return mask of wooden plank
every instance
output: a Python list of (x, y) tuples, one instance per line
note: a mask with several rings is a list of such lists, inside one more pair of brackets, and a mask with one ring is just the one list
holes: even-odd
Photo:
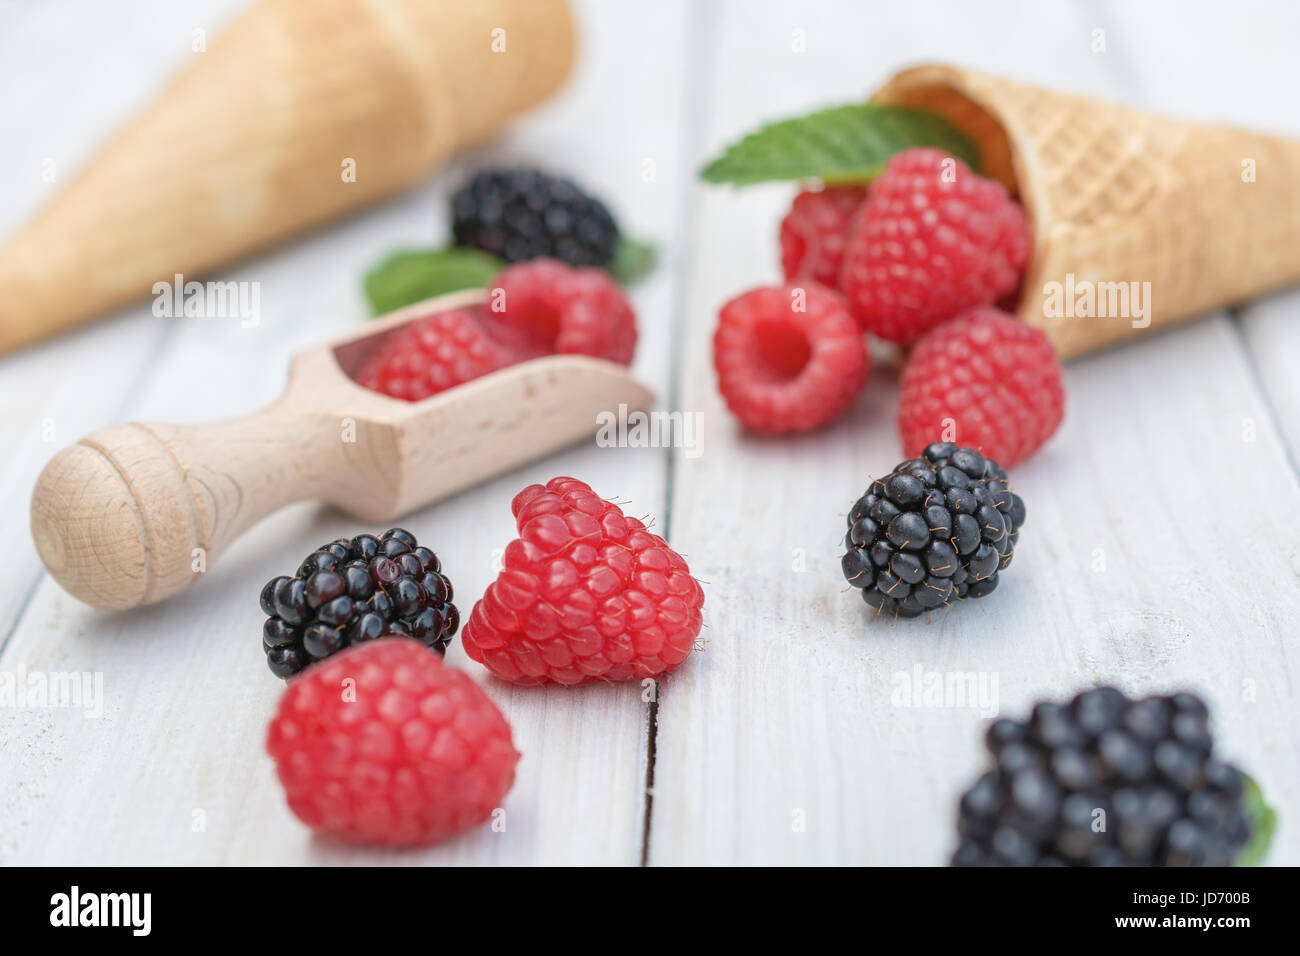
[[(1300, 291), (1285, 291), (1247, 304), (1240, 309), (1237, 316), (1244, 341), (1261, 386), (1266, 394), (1272, 418), (1288, 448), (1293, 466), (1300, 473), (1300, 374), (1296, 371), (1300, 365)], [(1250, 424), (1243, 420), (1243, 427)]]
[[(1131, 56), (1130, 72), (1140, 101), (1151, 108), (1206, 121), (1226, 123), (1300, 139), (1300, 116), (1293, 105), (1298, 73), (1291, 39), (1300, 34), (1300, 8), (1293, 4), (1250, 5), (1236, 9), (1207, 1), (1190, 5), (1165, 1), (1126, 6), (1117, 39), (1124, 49), (1141, 53)], [(1266, 394), (1270, 415), (1287, 445), (1293, 463), (1300, 461), (1300, 376), (1295, 373), (1300, 357), (1300, 291), (1285, 291), (1242, 305), (1234, 313), (1251, 363)], [(1168, 63), (1185, 63), (1187, 49), (1204, 48), (1209, 41), (1222, 50), (1240, 51), (1241, 68), (1228, 70), (1168, 69)], [(1270, 176), (1269, 169), (1260, 169), (1257, 175)]]
[[(150, 98), (157, 83), (191, 57), (191, 29), (217, 25), (238, 5), (238, 0), (206, 0), (187, 9), (157, 10), (123, 30), (123, 10), (100, 5), (7, 6), (1, 13), (0, 56), (11, 95), (4, 99), (4, 128), (23, 133), (7, 137), (0, 159), (0, 237), (13, 231), (77, 171), (119, 119)], [(158, 323), (145, 307), (132, 307), (99, 324), (0, 359), (0, 403), (7, 412), (0, 422), (0, 441), (7, 450), (5, 469), (0, 474), (0, 536), (15, 544), (0, 555), (0, 620), (15, 621), (40, 577), (40, 565), (29, 537), (27, 504), (36, 476), (54, 450), (118, 416), (171, 329)], [(68, 68), (69, 63), (94, 65), (96, 81), (88, 84), (85, 73)], [(49, 57), (50, 36), (57, 36), (62, 57)], [(79, 109), (70, 112), (54, 106), (74, 102)], [(0, 647), (11, 630), (0, 627)], [(109, 34), (117, 39), (110, 48), (103, 41)]]
[[(1205, 693), (1215, 710), (1222, 751), (1257, 775), (1285, 820), (1299, 810), (1300, 759), (1295, 746), (1297, 663), (1286, 651), (1286, 620), (1299, 610), (1293, 535), (1274, 519), (1300, 505), (1300, 492), (1276, 441), (1242, 442), (1241, 417), (1255, 416), (1265, 436), (1270, 422), (1229, 320), (1221, 316), (1072, 364), (1067, 371), (1069, 416), (1053, 443), (1012, 475), (1030, 510), (1017, 557), (998, 592), (987, 601), (915, 622), (876, 622), (844, 584), (837, 567), (845, 512), (870, 480), (901, 458), (895, 427), (896, 375), (879, 366), (863, 400), (847, 418), (823, 432), (777, 442), (742, 434), (715, 393), (709, 339), (716, 308), (734, 293), (777, 277), (774, 234), (790, 190), (764, 187), (739, 193), (700, 189), (687, 313), (691, 322), (682, 407), (704, 411), (708, 439), (700, 459), (675, 461), (672, 537), (707, 586), (708, 649), (661, 683), (650, 854), (651, 863), (823, 863), (942, 864), (954, 846), (956, 798), (979, 771), (986, 716), (973, 709), (913, 707), (894, 696), (916, 673), (972, 674), (997, 683), (999, 712), (1021, 716), (1036, 697), (1060, 698), (1101, 679), (1139, 693), (1189, 685)], [(1066, 5), (1016, 6), (1014, 16), (995, 16), (986, 5), (799, 9), (734, 3), (721, 16), (747, 19), (755, 29), (725, 34), (715, 53), (718, 86), (706, 139), (714, 148), (766, 117), (846, 99), (865, 86), (845, 65), (947, 59), (1103, 95), (1122, 96), (1131, 83), (1121, 62), (1089, 52), (1093, 8)], [(794, 27), (805, 28), (809, 54), (801, 61), (784, 42)], [(1276, 848), (1273, 862), (1295, 862), (1300, 852), (1294, 843)]]
[[(297, 563), (308, 550), (333, 536), (359, 531), (357, 523), (329, 509), (306, 505), (285, 509), (235, 545), (198, 587), (160, 606), (110, 616), (79, 605), (47, 580), (41, 585), (2, 659), (5, 670), (85, 670), (104, 674), (105, 709), (98, 720), (72, 710), (23, 710), (3, 715), (12, 731), (0, 737), (0, 812), (10, 824), (0, 842), (0, 861), (33, 863), (637, 863), (642, 854), (647, 712), (638, 687), (516, 688), (490, 678), (454, 644), (447, 661), (470, 670), (505, 711), (523, 755), (502, 834), (484, 829), (431, 851), (398, 856), (344, 848), (313, 837), (289, 816), (261, 742), (281, 686), (266, 670), (258, 640), (261, 622), (254, 596), (262, 581)], [(129, 410), (131, 417), (195, 420), (238, 413), (272, 398), (283, 384), (286, 359), (294, 350), (364, 320), (358, 282), (365, 268), (391, 248), (440, 240), (447, 193), (473, 168), (507, 157), (554, 167), (610, 197), (627, 231), (669, 245), (676, 231), (687, 162), (679, 125), (690, 78), (680, 55), (688, 23), (685, 3), (661, 4), (654, 17), (636, 20), (637, 43), (630, 46), (627, 14), (583, 3), (584, 60), (566, 96), (523, 122), (502, 144), (470, 156), (426, 188), (291, 247), (233, 269), (221, 278), (261, 283), (263, 321), (253, 330), (228, 320), (190, 320), (179, 326)], [(496, 552), (514, 535), (509, 500), (525, 483), (573, 473), (638, 514), (661, 515), (665, 500), (665, 453), (659, 449), (605, 449), (591, 444), (566, 452), (415, 514), (403, 522), (438, 551), (454, 581), (463, 616), (494, 575)], [(634, 291), (643, 333), (635, 371), (662, 394), (668, 389), (675, 278), (665, 267)]]

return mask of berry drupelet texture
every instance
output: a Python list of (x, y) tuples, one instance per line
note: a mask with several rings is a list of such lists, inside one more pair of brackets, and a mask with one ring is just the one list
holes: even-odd
[(836, 288), (851, 223), (866, 197), (866, 189), (859, 186), (829, 187), (817, 190), (804, 189), (796, 196), (789, 211), (782, 221), (779, 234), (783, 272), (787, 281), (812, 280), (831, 288)]
[(1009, 468), (1035, 452), (1054, 434), (1063, 419), (1065, 402), (1064, 372), (1045, 332), (991, 306), (975, 307), (925, 333), (912, 349), (902, 376), (898, 419), (905, 454), (915, 454), (950, 422), (954, 436)]
[(268, 616), (263, 633), (263, 647), (270, 668), (276, 676), (287, 679), (313, 663), (348, 647), (385, 636), (409, 636), (442, 654), (460, 624), (450, 581), (442, 574), (438, 557), (405, 529), (393, 528), (380, 535), (363, 534), (330, 542), (308, 556), (293, 576), (275, 577), (262, 588), (259, 606)]
[(840, 286), (864, 327), (877, 336), (907, 346), (930, 329), (967, 308), (996, 302), (1016, 290), (1032, 244), (1024, 211), (1000, 183), (977, 175), (963, 162), (935, 148), (916, 148), (896, 152), (871, 186), (867, 198), (856, 215), (841, 259)]
[(1026, 722), (1002, 718), (990, 724), (985, 741), (995, 764), (960, 798), (958, 827), (960, 842), (951, 862), (957, 866), (1221, 866), (1234, 864), (1251, 838), (1251, 821), (1244, 799), (1247, 778), (1236, 768), (1215, 758), (1206, 704), (1192, 693), (1131, 699), (1111, 686), (1084, 691), (1067, 703), (1038, 702)]
[[(395, 847), (428, 846), (472, 828), (488, 820), (511, 788), (518, 758), (508, 722), (486, 693), (466, 673), (444, 665), (439, 657), (412, 641), (392, 638), (355, 646), (310, 669), (286, 688), (265, 742), (293, 813), (312, 829), (349, 843)], [(339, 692), (351, 680), (352, 695)]]
[(653, 678), (681, 664), (692, 651), (702, 625), (703, 592), (683, 558), (637, 518), (625, 516), (619, 506), (598, 496), (586, 483), (570, 477), (556, 477), (544, 485), (529, 485), (511, 503), (520, 536), (505, 547), (502, 571), (470, 613), (461, 639), (467, 654), (502, 680), (522, 684), (639, 680)]
[(583, 192), (573, 182), (533, 169), (486, 170), (473, 177), (452, 199), (452, 228), (456, 244), (480, 248), (512, 263), (542, 257), (555, 258), (573, 266), (605, 266), (613, 258), (620, 234), (616, 224), (606, 205)]
[(922, 457), (902, 462), (888, 476), (874, 481), (850, 511), (842, 571), (851, 585), (861, 590), (863, 600), (879, 614), (909, 618), (960, 599), (984, 597), (997, 587), (999, 572), (1010, 564), (1018, 534), (1027, 514), (1022, 499), (1009, 490), (1006, 474), (998, 464), (975, 451), (939, 441), (925, 448)]

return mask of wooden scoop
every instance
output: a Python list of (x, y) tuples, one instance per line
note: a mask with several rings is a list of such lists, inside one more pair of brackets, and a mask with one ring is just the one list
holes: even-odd
[(373, 527), (594, 434), (601, 410), (646, 409), (655, 397), (621, 365), (585, 356), (557, 355), (526, 361), (413, 403), (365, 389), (349, 377), (388, 333), (408, 322), (441, 311), (484, 302), (483, 292), (450, 294), (404, 308), (354, 334), (296, 355), (286, 392), (269, 406), (242, 418), (194, 425), (135, 423), (101, 429), (58, 453), (42, 471), (32, 495), (31, 526), (36, 547), (48, 571), (72, 596), (102, 609), (123, 609), (162, 601), (192, 584), (241, 533), (275, 510), (302, 499), (323, 499)]

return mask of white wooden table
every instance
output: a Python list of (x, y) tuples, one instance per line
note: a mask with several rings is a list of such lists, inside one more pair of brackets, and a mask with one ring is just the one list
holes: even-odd
[[(1020, 716), (1031, 702), (1107, 679), (1139, 692), (1193, 686), (1212, 702), (1221, 749), (1258, 778), (1281, 817), (1271, 862), (1300, 863), (1300, 579), (1300, 292), (1279, 295), (1068, 366), (1068, 419), (1049, 446), (1012, 475), (1030, 510), (1015, 563), (992, 599), (923, 621), (873, 624), (837, 569), (844, 514), (869, 480), (901, 458), (895, 425), (896, 373), (880, 365), (855, 411), (825, 432), (782, 441), (759, 441), (740, 432), (715, 393), (709, 342), (717, 307), (740, 290), (779, 278), (775, 232), (791, 188), (717, 189), (696, 182), (699, 164), (760, 120), (860, 98), (894, 70), (917, 60), (948, 60), (1193, 117), (1228, 120), (1300, 136), (1294, 93), (1300, 86), (1300, 10), (1290, 4), (1141, 3), (582, 2), (582, 65), (566, 93), (497, 142), (411, 194), (230, 270), (221, 277), (262, 283), (262, 322), (153, 318), (146, 302), (74, 334), (0, 360), (0, 670), (102, 672), (105, 710), (97, 720), (70, 708), (0, 708), (0, 863), (506, 863), (943, 863), (953, 846), (955, 800), (982, 764), (979, 711), (893, 706), (898, 673), (975, 672), (997, 678), (1001, 712)], [(657, 706), (643, 703), (638, 686), (520, 689), (492, 680), (454, 644), (447, 660), (470, 670), (506, 712), (523, 755), (503, 834), (484, 829), (427, 852), (397, 855), (343, 848), (312, 836), (287, 811), (261, 741), (281, 688), (262, 662), (257, 588), (324, 540), (361, 529), (341, 514), (313, 504), (285, 509), (238, 543), (192, 591), (159, 606), (111, 615), (78, 604), (43, 573), (27, 532), (27, 501), (37, 472), (57, 448), (102, 425), (130, 419), (201, 420), (247, 411), (279, 393), (293, 351), (365, 321), (360, 275), (389, 249), (442, 239), (448, 193), (471, 167), (509, 157), (566, 170), (612, 201), (627, 231), (657, 240), (665, 261), (635, 292), (643, 333), (635, 370), (661, 393), (664, 408), (704, 412), (703, 454), (581, 446), (413, 515), (403, 522), (441, 554), (465, 614), (493, 576), (493, 552), (513, 536), (509, 499), (525, 483), (570, 473), (650, 516), (707, 585), (705, 648), (660, 683)], [(217, 30), (238, 0), (24, 3), (0, 2), (0, 233), (13, 229), (58, 187), (41, 179), (48, 158), (62, 179), (190, 53), (191, 29)], [(1105, 30), (1106, 52), (1093, 52), (1094, 29)]]

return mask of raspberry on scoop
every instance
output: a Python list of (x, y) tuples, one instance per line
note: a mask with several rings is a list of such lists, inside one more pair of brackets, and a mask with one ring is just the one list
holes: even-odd
[(627, 365), (633, 360), (637, 339), (636, 316), (621, 287), (600, 268), (573, 268), (553, 259), (537, 259), (503, 269), (493, 280), (486, 304), (444, 311), (415, 320), (391, 332), (353, 376), (361, 386), (407, 401), (417, 401), (518, 362), (551, 354), (584, 354)]
[(681, 556), (637, 519), (625, 516), (617, 505), (600, 498), (586, 483), (566, 476), (524, 488), (511, 503), (520, 536), (504, 549), (503, 570), (474, 607), (461, 636), (467, 654), (503, 680), (524, 684), (635, 680), (657, 676), (681, 664), (690, 653), (702, 625), (703, 592)]
[(633, 360), (637, 339), (636, 316), (621, 287), (603, 270), (589, 267), (575, 269), (553, 259), (536, 259), (502, 269), (489, 287), (489, 303), (485, 320), (494, 337), (527, 357), (545, 354), (584, 354), (627, 365)]
[(904, 345), (968, 307), (994, 303), (1016, 290), (1030, 251), (1030, 235), (1024, 212), (999, 183), (975, 174), (961, 161), (935, 148), (913, 148), (896, 153), (872, 185), (855, 221), (841, 267), (840, 285), (860, 322), (875, 335)]
[(752, 289), (723, 306), (713, 340), (715, 368), (721, 393), (732, 413), (751, 429), (770, 434), (807, 431), (835, 420), (851, 406), (868, 379), (869, 363), (865, 341), (842, 296), (814, 282)]
[(357, 371), (355, 379), (362, 386), (406, 401), (417, 401), (511, 364), (520, 358), (515, 351), (491, 336), (481, 320), (482, 308), (461, 308), (438, 313), (412, 321), (391, 333)]

